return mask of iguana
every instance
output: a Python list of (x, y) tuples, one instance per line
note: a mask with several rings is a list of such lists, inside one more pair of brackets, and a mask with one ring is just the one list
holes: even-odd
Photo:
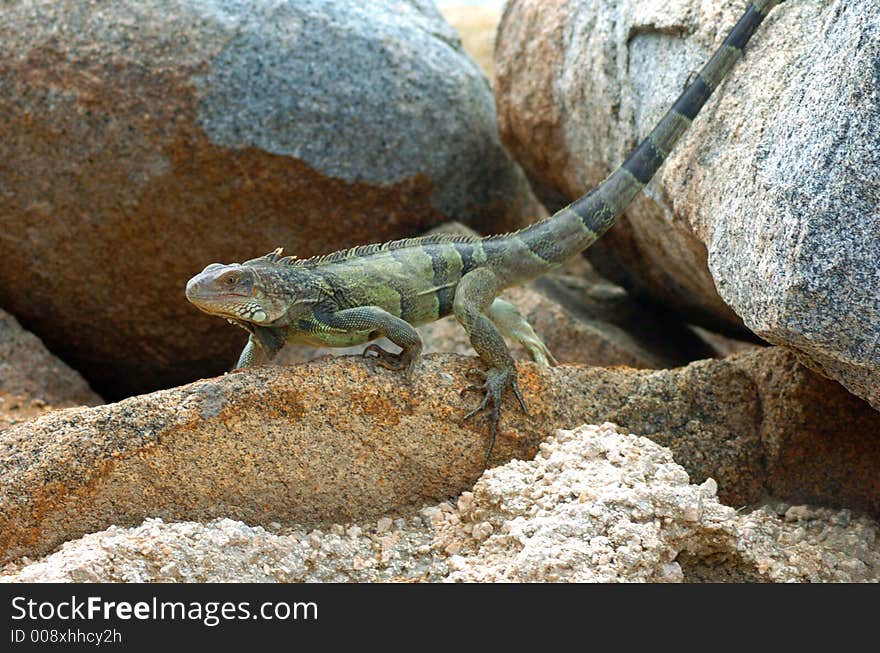
[(204, 312), (223, 317), (251, 333), (236, 367), (249, 367), (272, 359), (286, 342), (338, 347), (365, 343), (385, 336), (402, 350), (393, 354), (373, 343), (364, 349), (364, 356), (373, 355), (381, 366), (410, 373), (422, 349), (422, 340), (414, 327), (453, 314), (465, 329), (473, 347), (487, 367), (482, 384), (467, 387), (485, 393), (479, 405), (464, 416), (467, 420), (491, 405), (490, 438), (486, 462), (492, 453), (503, 394), (510, 387), (524, 412), (527, 408), (517, 382), (517, 371), (503, 336), (522, 343), (536, 362), (548, 366), (556, 361), (515, 307), (497, 297), (503, 289), (529, 281), (557, 267), (592, 244), (602, 235), (650, 180), (715, 89), (742, 56), (744, 46), (770, 10), (782, 0), (754, 0), (715, 53), (656, 126), (619, 167), (595, 189), (546, 219), (515, 232), (485, 237), (435, 235), (367, 245), (301, 260), (283, 255), (281, 249), (240, 264), (211, 264), (187, 283), (186, 298)]

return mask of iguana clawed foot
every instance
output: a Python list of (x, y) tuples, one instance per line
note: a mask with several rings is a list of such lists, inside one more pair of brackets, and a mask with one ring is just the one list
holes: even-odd
[(462, 389), (461, 394), (472, 391), (485, 392), (482, 400), (479, 406), (465, 415), (462, 420), (467, 420), (488, 407), (491, 401), (490, 424), (490, 440), (484, 464), (488, 466), (496, 438), (500, 407), (506, 388), (511, 387), (524, 413), (529, 414), (524, 399), (518, 386), (516, 367), (509, 368), (490, 368), (487, 373), (473, 368), (468, 371), (467, 376), (482, 376), (485, 381), (481, 384), (471, 384)]
[(410, 350), (404, 349), (398, 353), (392, 353), (375, 344), (370, 344), (364, 350), (362, 355), (366, 358), (374, 358), (377, 364), (385, 368), (395, 371), (404, 371), (406, 377), (411, 378), (417, 356), (414, 356)]

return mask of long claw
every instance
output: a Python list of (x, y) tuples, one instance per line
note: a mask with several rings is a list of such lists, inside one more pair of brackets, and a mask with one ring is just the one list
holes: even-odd
[(464, 416), (462, 420), (467, 420), (486, 409), (491, 401), (490, 426), (490, 440), (484, 466), (488, 466), (495, 443), (502, 399), (506, 388), (511, 387), (524, 413), (528, 415), (525, 402), (518, 385), (515, 366), (510, 368), (492, 368), (486, 373), (482, 373), (486, 381), (481, 385), (470, 384), (460, 391), (461, 395), (474, 390), (485, 392), (479, 405)]
[(370, 344), (363, 350), (362, 355), (365, 358), (370, 358), (370, 353), (376, 353), (378, 357), (378, 350), (382, 349), (374, 344)]
[[(491, 392), (486, 392), (482, 401), (478, 407), (471, 411), (466, 414), (463, 418), (463, 420), (467, 420), (483, 410), (486, 406), (491, 396)], [(482, 388), (474, 388), (478, 390), (482, 390)], [(470, 388), (475, 386), (469, 386)]]
[(529, 416), (529, 412), (526, 405), (523, 397), (519, 388), (517, 379), (515, 376), (511, 384), (515, 395), (523, 412), (527, 416)]
[(485, 390), (485, 384), (469, 384), (461, 389), (459, 393), (461, 397), (462, 396), (469, 392), (481, 392)]
[(497, 433), (497, 426), (499, 418), (499, 407), (498, 402), (494, 402), (492, 410), (490, 428), (490, 440), (484, 462), (484, 468), (488, 468), (495, 442)]
[[(362, 355), (367, 358), (374, 358), (376, 363), (384, 368), (396, 371), (405, 370), (405, 375), (407, 379), (411, 378), (415, 363), (417, 357), (412, 355), (409, 351), (404, 350), (397, 354), (389, 352), (375, 344), (370, 344), (364, 350)], [(375, 357), (369, 355), (375, 353)]]

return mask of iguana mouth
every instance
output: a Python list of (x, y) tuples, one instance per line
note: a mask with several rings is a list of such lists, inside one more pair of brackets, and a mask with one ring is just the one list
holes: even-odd
[(255, 325), (249, 322), (241, 320), (237, 320), (232, 318), (226, 318), (228, 323), (238, 326), (252, 334), (254, 334), (256, 329)]
[(212, 296), (222, 298), (228, 298), (232, 297), (237, 298), (250, 298), (253, 296), (250, 294), (235, 292), (224, 292), (222, 293), (217, 293)]

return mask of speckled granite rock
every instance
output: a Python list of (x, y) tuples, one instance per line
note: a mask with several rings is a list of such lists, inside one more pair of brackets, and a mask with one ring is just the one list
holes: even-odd
[[(225, 517), (263, 525), (274, 522), (312, 526), (378, 517), (456, 495), (471, 486), (481, 473), (488, 433), (485, 419), (461, 423), (462, 414), (478, 399), (459, 396), (475, 359), (432, 354), (418, 364), (410, 384), (381, 367), (373, 373), (362, 359), (321, 360), (291, 368), (267, 367), (236, 373), (99, 407), (57, 411), (0, 433), (0, 561), (47, 553), (66, 540), (115, 525), (132, 526), (151, 516), (176, 521)], [(783, 349), (766, 349), (721, 360), (700, 361), (678, 370), (649, 371), (562, 366), (548, 369), (521, 363), (519, 380), (531, 414), (526, 417), (508, 402), (502, 414), (493, 463), (533, 456), (539, 442), (559, 428), (611, 419), (670, 448), (697, 484), (710, 476), (719, 482), (722, 501), (738, 507), (770, 495), (791, 502), (813, 502), (880, 513), (880, 414), (838, 386), (804, 369)]]
[(365, 6), (356, 0), (263, 2), (256, 0), (124, 0), (110, 3), (14, 1), (5, 3), (0, 18), (0, 232), (0, 304), (18, 316), (56, 352), (82, 372), (100, 392), (116, 398), (221, 372), (235, 361), (241, 335), (190, 307), (182, 294), (186, 280), (212, 261), (242, 261), (280, 246), (300, 256), (417, 233), (452, 218), (482, 229), (502, 229), (528, 222), (539, 211), (524, 176), (500, 146), (491, 91), (480, 69), (462, 50), (457, 36), (428, 0), (385, 0)]
[(0, 309), (0, 430), (20, 421), (35, 417), (54, 408), (83, 405), (95, 406), (104, 402), (79, 374), (49, 352), (39, 338), (24, 329), (13, 316)]
[[(626, 287), (650, 296), (713, 328), (735, 329), (745, 326), (766, 340), (793, 348), (804, 362), (880, 408), (880, 272), (877, 265), (880, 239), (880, 94), (875, 64), (880, 58), (880, 13), (876, 2), (805, 0), (776, 7), (752, 40), (744, 63), (735, 69), (643, 195), (629, 208), (624, 219), (588, 252), (599, 270)], [(698, 69), (743, 10), (743, 3), (720, 0), (675, 0), (660, 2), (619, 2), (615, 0), (514, 0), (508, 4), (499, 31), (496, 92), (502, 135), (550, 207), (578, 196), (598, 183), (653, 125), (679, 93), (690, 71)]]
[(115, 527), (64, 544), (60, 551), (34, 563), (26, 560), (0, 568), (0, 582), (207, 582), (542, 581), (774, 581), (832, 581), (855, 582), (880, 580), (880, 542), (877, 522), (849, 511), (779, 504), (744, 513), (718, 503), (714, 479), (695, 486), (667, 450), (644, 438), (618, 433), (611, 424), (556, 432), (533, 461), (513, 461), (483, 474), (472, 491), (464, 492), (453, 507), (448, 503), (427, 507), (405, 518), (383, 518), (366, 524), (334, 524), (324, 530), (286, 529), (275, 523), (265, 529), (222, 518), (208, 523), (166, 523), (156, 518), (130, 529)]

